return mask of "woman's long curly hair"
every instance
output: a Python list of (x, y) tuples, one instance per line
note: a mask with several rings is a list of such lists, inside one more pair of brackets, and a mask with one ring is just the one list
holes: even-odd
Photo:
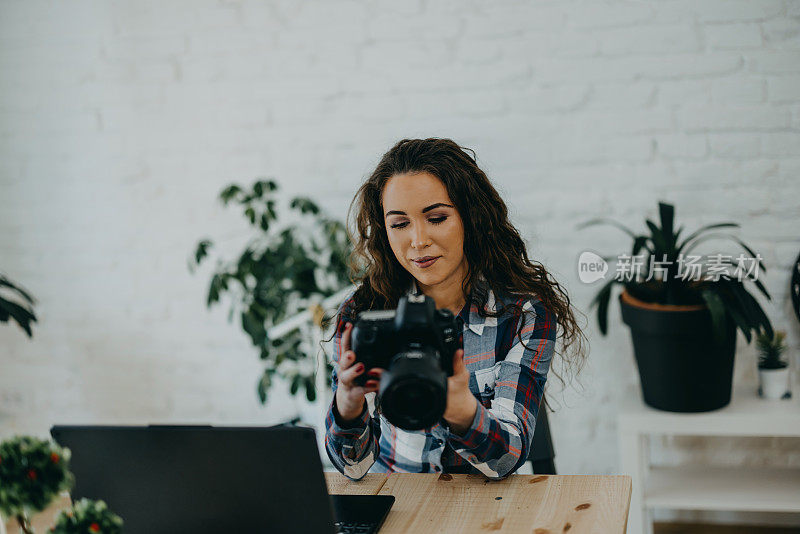
[[(520, 234), (509, 221), (507, 207), (485, 174), (477, 165), (473, 150), (471, 155), (450, 139), (402, 139), (384, 155), (371, 175), (359, 189), (348, 211), (348, 222), (355, 211), (354, 249), (349, 261), (353, 283), (358, 286), (346, 310), (342, 310), (339, 325), (343, 327), (344, 321), (354, 321), (359, 311), (377, 309), (394, 309), (411, 284), (413, 277), (397, 260), (389, 244), (381, 199), (384, 185), (394, 175), (426, 172), (438, 178), (444, 185), (452, 202), (461, 216), (464, 227), (464, 252), (468, 266), (467, 275), (462, 285), (464, 301), (476, 303), (481, 316), (497, 317), (509, 311), (524, 313), (517, 302), (501, 303), (498, 298), (495, 313), (485, 311), (488, 296), (487, 287), (497, 292), (535, 296), (554, 314), (560, 327), (562, 369), (570, 377), (577, 375), (585, 361), (584, 346), (586, 339), (574, 316), (569, 296), (540, 263), (530, 260)], [(524, 321), (520, 321), (518, 337), (522, 343), (521, 332)], [(481, 275), (487, 283), (476, 284)], [(564, 383), (563, 377), (553, 370), (554, 374)]]

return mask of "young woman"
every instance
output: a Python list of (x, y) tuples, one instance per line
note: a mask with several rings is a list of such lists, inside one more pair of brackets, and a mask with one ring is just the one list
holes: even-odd
[[(509, 223), (506, 205), (472, 157), (450, 139), (406, 139), (391, 148), (359, 190), (350, 209), (355, 209), (357, 232), (352, 262), (357, 288), (339, 308), (334, 343), (333, 399), (326, 421), (326, 449), (333, 464), (352, 480), (362, 478), (371, 467), (377, 472), (480, 472), (492, 479), (503, 478), (518, 469), (528, 457), (539, 407), (557, 340), (557, 326), (561, 326), (562, 358), (568, 371), (579, 369), (584, 360), (582, 333), (575, 320), (568, 296), (539, 263), (530, 260), (518, 231)], [(438, 425), (419, 431), (406, 431), (389, 424), (375, 409), (374, 400), (382, 370), (372, 370), (364, 387), (354, 384), (354, 379), (366, 371), (350, 348), (352, 326), (361, 310), (396, 309), (398, 301), (414, 285), (440, 308), (451, 309), (463, 331), (463, 346), (453, 356), (454, 375), (449, 377), (446, 410)]]

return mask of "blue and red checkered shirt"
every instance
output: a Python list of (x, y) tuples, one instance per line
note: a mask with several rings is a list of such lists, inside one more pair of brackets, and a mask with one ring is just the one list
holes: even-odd
[[(367, 406), (357, 420), (346, 423), (340, 419), (335, 406), (335, 394), (326, 418), (326, 450), (335, 467), (350, 479), (360, 479), (368, 472), (452, 472), (466, 473), (479, 472), (492, 479), (502, 478), (516, 471), (528, 458), (540, 402), (556, 341), (557, 322), (555, 317), (538, 299), (516, 295), (502, 297), (501, 302), (507, 304), (515, 301), (522, 307), (523, 313), (507, 313), (497, 318), (480, 317), (476, 303), (463, 307), (457, 319), (463, 330), (464, 361), (470, 374), (469, 387), (479, 402), (472, 424), (463, 436), (451, 432), (444, 418), (433, 427), (417, 431), (407, 431), (390, 424), (375, 408), (374, 393), (367, 394)], [(340, 307), (337, 316), (337, 328), (333, 341), (333, 360), (338, 362), (341, 352), (341, 342), (345, 322), (340, 311), (352, 303), (352, 293)], [(496, 311), (496, 294), (489, 289), (486, 310)], [(334, 392), (338, 386), (335, 368), (331, 379)], [(521, 335), (524, 346), (516, 335), (523, 320)]]

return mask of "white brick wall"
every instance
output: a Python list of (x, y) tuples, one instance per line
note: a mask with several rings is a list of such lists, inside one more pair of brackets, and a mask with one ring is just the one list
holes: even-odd
[[(293, 415), (293, 401), (278, 393), (267, 408), (258, 407), (253, 389), (260, 365), (237, 326), (225, 323), (226, 310), (203, 308), (208, 271), (191, 277), (185, 262), (196, 240), (205, 235), (232, 239), (229, 250), (246, 234), (236, 214), (222, 210), (213, 199), (226, 183), (274, 175), (288, 194), (311, 194), (342, 218), (354, 191), (385, 149), (404, 136), (449, 136), (477, 151), (479, 161), (505, 196), (534, 257), (548, 265), (567, 286), (577, 306), (584, 311), (597, 288), (582, 286), (575, 276), (575, 258), (585, 247), (598, 245), (610, 254), (629, 247), (625, 237), (610, 230), (573, 231), (577, 221), (608, 214), (638, 228), (661, 199), (676, 202), (679, 219), (689, 227), (716, 221), (740, 220), (742, 238), (763, 254), (771, 270), (765, 281), (775, 299), (765, 307), (778, 328), (788, 329), (796, 366), (800, 331), (787, 306), (789, 266), (800, 249), (800, 8), (790, 0), (482, 2), (136, 1), (115, 3), (18, 0), (0, 3), (0, 268), (39, 297), (40, 322), (30, 342), (16, 328), (0, 328), (0, 418), (3, 436), (20, 429), (43, 431), (54, 421), (206, 421), (272, 423)], [(614, 419), (622, 385), (636, 383), (628, 331), (613, 306), (610, 338), (600, 337), (590, 315), (591, 363), (582, 379), (585, 391), (568, 390), (552, 422), (560, 472), (612, 473), (618, 469)], [(739, 463), (770, 461), (800, 466), (796, 443), (772, 442), (766, 448), (741, 441), (727, 443), (723, 458)], [(704, 440), (663, 443), (663, 461), (713, 456), (714, 444)], [(755, 380), (754, 348), (740, 343), (735, 377), (747, 393)]]

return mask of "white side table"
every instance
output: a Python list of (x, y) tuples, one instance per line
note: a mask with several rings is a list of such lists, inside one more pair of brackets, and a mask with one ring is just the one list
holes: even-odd
[(707, 466), (651, 467), (649, 456), (649, 436), (659, 434), (705, 436), (741, 436), (800, 437), (800, 399), (795, 388), (794, 399), (775, 401), (763, 400), (746, 391), (738, 392), (734, 390), (731, 403), (726, 407), (717, 411), (692, 414), (666, 412), (653, 409), (644, 404), (639, 390), (631, 390), (618, 418), (618, 426), (622, 473), (632, 476), (632, 494), (627, 533), (632, 534), (653, 534), (653, 509), (711, 510), (770, 512), (800, 512), (800, 469), (752, 468), (740, 468)]

